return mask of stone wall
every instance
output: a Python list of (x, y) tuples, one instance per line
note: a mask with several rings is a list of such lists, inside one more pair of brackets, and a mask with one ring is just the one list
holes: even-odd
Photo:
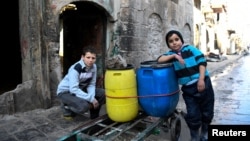
[[(59, 55), (60, 39), (60, 10), (66, 5), (77, 0), (57, 0), (43, 1), (23, 0), (19, 2), (20, 28), (20, 38), (22, 57), (22, 61), (23, 83), (14, 90), (10, 92), (5, 93), (0, 96), (1, 114), (8, 114), (30, 110), (38, 108), (48, 108), (59, 103), (56, 99), (56, 91), (57, 85), (62, 78), (61, 71), (61, 64)], [(127, 61), (127, 63), (132, 64), (136, 69), (140, 67), (141, 62), (155, 59), (160, 55), (168, 50), (165, 41), (165, 35), (169, 30), (174, 29), (180, 30), (187, 41), (192, 43), (193, 39), (193, 1), (185, 0), (110, 0), (106, 1), (100, 0), (79, 0), (77, 2), (90, 2), (102, 8), (107, 15), (106, 48), (107, 54), (110, 55), (115, 49), (117, 54), (121, 54)]]

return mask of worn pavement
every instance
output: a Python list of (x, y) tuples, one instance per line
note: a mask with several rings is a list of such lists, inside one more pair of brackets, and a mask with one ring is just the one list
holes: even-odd
[[(73, 120), (67, 120), (63, 119), (61, 114), (61, 110), (59, 106), (55, 106), (49, 109), (39, 109), (22, 113), (17, 113), (13, 115), (0, 115), (0, 140), (3, 141), (56, 141), (67, 135), (83, 123), (89, 120), (89, 114), (87, 113), (83, 116), (78, 116)], [(226, 66), (242, 57), (242, 55), (227, 55), (227, 59), (219, 62), (208, 62), (208, 69), (211, 74), (212, 75), (224, 68)], [(105, 108), (104, 106), (101, 112), (101, 115), (105, 114)], [(155, 140), (166, 141), (167, 139), (159, 139), (153, 139)], [(180, 104), (177, 106), (183, 106), (182, 100), (180, 100)], [(219, 119), (222, 117), (217, 117), (215, 118)], [(222, 116), (224, 115), (219, 115)]]

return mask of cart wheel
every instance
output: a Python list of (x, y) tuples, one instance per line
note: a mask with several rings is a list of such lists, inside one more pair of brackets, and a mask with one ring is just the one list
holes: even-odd
[(177, 116), (173, 116), (175, 117), (171, 117), (170, 122), (170, 131), (171, 141), (178, 141), (180, 136), (181, 128), (181, 121), (179, 117)]

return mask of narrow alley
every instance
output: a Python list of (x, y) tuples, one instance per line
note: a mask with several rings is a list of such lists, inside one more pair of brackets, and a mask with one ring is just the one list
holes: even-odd
[[(208, 62), (208, 68), (212, 75), (212, 81), (214, 86), (215, 96), (215, 110), (214, 119), (212, 124), (221, 125), (229, 124), (242, 125), (250, 125), (250, 116), (249, 103), (250, 97), (248, 96), (250, 93), (250, 83), (248, 78), (250, 77), (250, 67), (248, 66), (250, 59), (250, 55), (244, 56), (233, 55), (228, 57), (228, 59), (220, 62)], [(67, 121), (62, 118), (60, 107), (56, 106), (46, 110), (44, 109), (39, 109), (32, 111), (21, 113), (17, 113), (13, 115), (1, 115), (0, 122), (0, 135), (1, 141), (62, 141), (62, 138), (70, 134), (73, 130), (77, 128), (85, 122), (89, 121), (88, 114), (85, 116), (78, 117), (72, 121)], [(145, 141), (170, 141), (169, 133), (161, 129), (159, 134), (152, 134), (145, 139)], [(181, 116), (181, 130), (180, 137), (179, 141), (187, 141), (190, 137), (188, 128)], [(180, 98), (179, 104), (178, 108), (185, 109), (182, 99)], [(103, 109), (101, 114), (105, 114), (105, 109)]]

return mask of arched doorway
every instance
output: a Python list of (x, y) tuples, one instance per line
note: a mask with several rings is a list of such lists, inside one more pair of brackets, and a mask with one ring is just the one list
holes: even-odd
[(198, 25), (196, 23), (194, 30), (194, 46), (195, 46), (199, 49), (201, 49), (200, 44), (200, 30)]
[(183, 30), (183, 36), (185, 44), (190, 44), (194, 43), (192, 41), (192, 37), (191, 39), (192, 36), (191, 29), (189, 24), (185, 24)]
[(62, 25), (61, 42), (60, 48), (62, 57), (61, 56), (62, 62), (62, 71), (63, 77), (67, 72), (69, 67), (74, 63), (79, 60), (81, 56), (82, 48), (86, 47), (86, 46), (90, 45), (96, 48), (97, 52), (97, 59), (96, 63), (98, 68), (97, 85), (99, 87), (103, 87), (103, 80), (105, 64), (106, 38), (106, 32), (107, 18), (103, 9), (99, 6), (92, 2), (75, 2), (70, 4), (68, 8), (65, 5), (65, 10), (61, 13), (60, 18)]

